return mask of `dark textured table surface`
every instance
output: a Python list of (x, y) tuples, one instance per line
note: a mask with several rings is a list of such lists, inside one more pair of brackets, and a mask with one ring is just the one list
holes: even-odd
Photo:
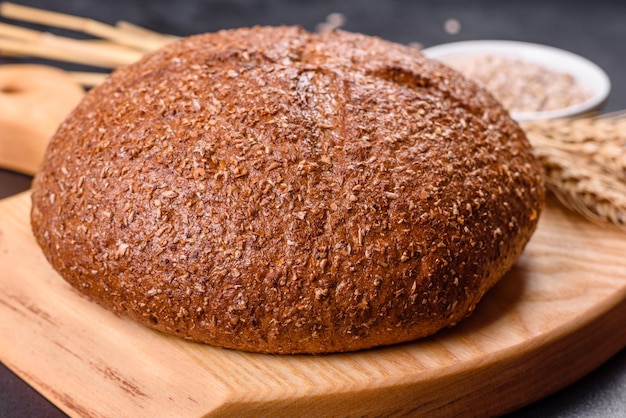
[[(125, 20), (165, 33), (184, 35), (252, 25), (299, 24), (312, 31), (332, 13), (341, 13), (345, 18), (344, 29), (378, 36), (402, 43), (417, 42), (426, 47), (438, 44), (463, 40), (484, 39), (518, 40), (546, 44), (566, 49), (584, 56), (600, 65), (608, 73), (612, 83), (612, 92), (605, 111), (626, 109), (626, 2), (620, 0), (572, 1), (529, 0), (523, 1), (377, 1), (373, 0), (349, 2), (317, 0), (284, 1), (280, 0), (210, 0), (149, 1), (135, 0), (13, 0), (19, 3), (96, 19), (110, 23)], [(549, 397), (512, 414), (516, 417), (626, 417), (626, 348), (596, 370), (576, 383)], [(2, 365), (0, 371), (0, 417), (57, 417), (65, 415)], [(28, 188), (30, 179), (25, 176), (0, 170), (0, 198)], [(445, 30), (445, 22), (453, 18), (461, 25), (457, 34)]]

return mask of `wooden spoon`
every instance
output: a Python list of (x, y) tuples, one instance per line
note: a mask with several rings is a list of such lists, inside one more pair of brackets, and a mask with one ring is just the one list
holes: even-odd
[(31, 175), (37, 171), (42, 160), (48, 141), (55, 132), (59, 125), (81, 100), (84, 95), (84, 90), (67, 72), (50, 66), (25, 64), (0, 65), (0, 167)]

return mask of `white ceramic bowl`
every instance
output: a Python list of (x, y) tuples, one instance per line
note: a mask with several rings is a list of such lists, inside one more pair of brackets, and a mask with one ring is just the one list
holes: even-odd
[(571, 74), (582, 88), (590, 92), (591, 96), (584, 102), (571, 106), (554, 110), (535, 112), (511, 112), (511, 116), (519, 122), (540, 119), (569, 117), (600, 110), (604, 104), (610, 92), (610, 80), (606, 73), (597, 65), (585, 58), (564, 50), (544, 45), (514, 41), (488, 40), (480, 40), (478, 41), (467, 41), (445, 44), (424, 49), (423, 53), (428, 57), (433, 59), (479, 53), (487, 53), (495, 55), (504, 55), (536, 64), (552, 70)]

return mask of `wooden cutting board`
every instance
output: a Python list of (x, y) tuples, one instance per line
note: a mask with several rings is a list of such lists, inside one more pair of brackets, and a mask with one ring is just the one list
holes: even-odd
[(614, 228), (594, 226), (550, 201), (538, 229), (515, 268), (482, 300), (473, 316), (456, 326), (427, 339), (396, 346), (348, 354), (320, 356), (279, 356), (251, 354), (191, 343), (153, 331), (115, 315), (86, 300), (51, 269), (37, 247), (29, 227), (30, 198), (27, 192), (0, 202), (0, 360), (69, 415), (106, 417), (297, 416), (440, 416), (500, 414), (532, 402), (582, 377), (626, 345), (626, 234)]

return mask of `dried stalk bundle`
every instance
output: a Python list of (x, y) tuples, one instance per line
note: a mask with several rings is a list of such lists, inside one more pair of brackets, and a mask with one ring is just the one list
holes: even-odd
[(135, 30), (130, 30), (109, 25), (93, 20), (29, 7), (10, 3), (4, 3), (0, 5), (0, 14), (5, 17), (18, 20), (72, 30), (81, 32), (108, 40), (113, 43), (128, 46), (144, 52), (149, 52), (159, 48), (172, 40), (167, 37), (153, 32), (146, 36), (147, 30), (141, 31), (144, 33), (139, 33)]
[[(96, 39), (79, 40), (4, 23), (0, 23), (0, 55), (25, 56), (82, 64), (107, 69), (112, 69), (135, 62), (145, 54), (157, 49), (179, 38), (162, 34), (122, 21), (113, 26), (89, 19), (34, 8), (10, 3), (0, 3), (0, 16), (11, 19), (81, 32), (96, 37)], [(91, 87), (102, 81), (108, 73), (77, 73), (76, 77), (83, 85)]]
[(613, 114), (590, 118), (548, 120), (526, 123), (524, 127), (539, 159), (543, 165), (546, 184), (562, 203), (594, 222), (611, 222), (626, 230), (626, 111)]

